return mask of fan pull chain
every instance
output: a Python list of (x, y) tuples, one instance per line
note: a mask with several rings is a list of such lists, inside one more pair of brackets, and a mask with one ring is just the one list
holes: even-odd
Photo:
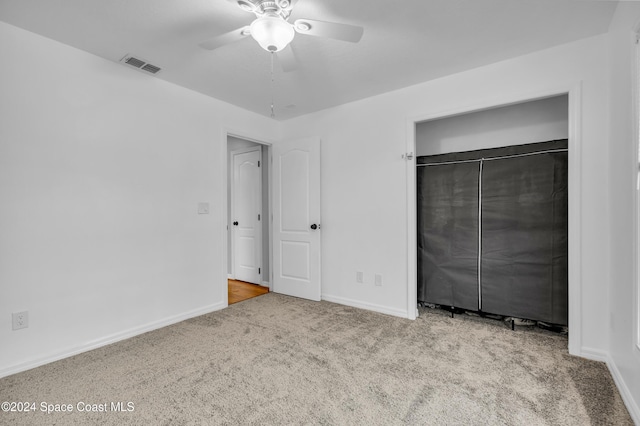
[(271, 118), (275, 118), (274, 107), (274, 52), (271, 52), (271, 83), (270, 81), (271, 87)]

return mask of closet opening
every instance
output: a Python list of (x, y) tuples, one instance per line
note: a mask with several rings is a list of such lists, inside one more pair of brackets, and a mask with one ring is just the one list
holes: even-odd
[[(462, 313), (502, 320), (507, 327), (531, 326), (566, 333), (579, 317), (579, 312), (574, 312), (577, 278), (572, 273), (579, 255), (575, 235), (576, 226), (569, 211), (577, 208), (575, 190), (576, 161), (572, 157), (577, 143), (575, 110), (571, 114), (572, 104), (576, 104), (577, 90), (563, 94), (518, 102), (511, 102), (495, 107), (414, 121), (415, 162), (408, 163), (413, 170), (408, 177), (415, 179), (415, 264), (415, 289), (415, 299), (408, 299), (420, 307), (443, 309), (450, 314)], [(574, 354), (577, 341), (570, 335), (570, 352)]]

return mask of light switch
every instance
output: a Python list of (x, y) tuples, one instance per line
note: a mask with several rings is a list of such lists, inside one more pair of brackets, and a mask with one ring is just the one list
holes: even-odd
[(198, 205), (198, 214), (209, 214), (209, 203), (207, 202), (199, 202)]

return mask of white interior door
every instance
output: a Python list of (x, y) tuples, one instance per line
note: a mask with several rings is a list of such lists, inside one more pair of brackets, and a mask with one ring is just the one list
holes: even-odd
[(261, 221), (262, 187), (260, 166), (261, 152), (261, 147), (232, 151), (233, 164), (232, 195), (232, 236), (233, 274), (235, 279), (256, 284), (262, 284), (261, 271), (262, 249), (261, 238), (262, 232)]
[(274, 215), (273, 234), (273, 292), (319, 301), (321, 296), (321, 278), (320, 274), (321, 256), (320, 207), (320, 139), (312, 138), (273, 145), (273, 211)]

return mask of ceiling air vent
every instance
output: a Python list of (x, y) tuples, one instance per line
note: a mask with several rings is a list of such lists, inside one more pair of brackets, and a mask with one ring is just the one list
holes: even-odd
[(142, 70), (155, 74), (159, 72), (162, 69), (158, 67), (147, 63), (141, 68)]
[(134, 57), (130, 55), (126, 55), (119, 61), (140, 70), (153, 74), (157, 74), (161, 69), (160, 67), (153, 65), (142, 59)]

